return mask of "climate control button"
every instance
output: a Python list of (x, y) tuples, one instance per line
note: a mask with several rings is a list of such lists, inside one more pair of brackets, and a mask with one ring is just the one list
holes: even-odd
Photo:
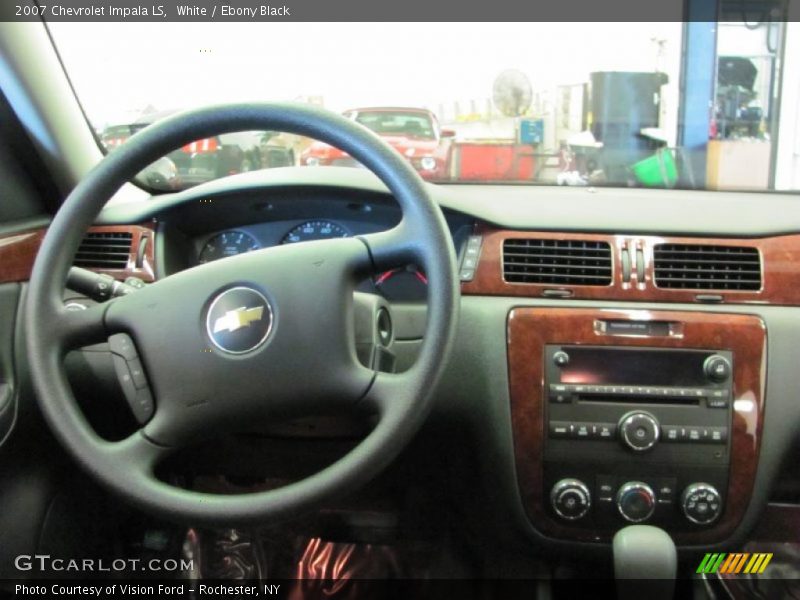
[(659, 424), (653, 415), (642, 411), (634, 411), (624, 415), (621, 419), (618, 426), (622, 443), (635, 451), (645, 451), (651, 449), (657, 442), (659, 438), (660, 428)]
[(619, 511), (623, 518), (630, 522), (635, 523), (643, 522), (652, 516), (656, 505), (656, 499), (652, 489), (649, 485), (643, 482), (633, 481), (622, 485), (617, 493), (617, 506)]
[(579, 480), (570, 478), (560, 480), (553, 486), (550, 497), (552, 507), (556, 514), (562, 518), (568, 520), (576, 520), (581, 518), (586, 515), (591, 506), (591, 496), (589, 490), (585, 484)]
[(705, 483), (695, 483), (687, 486), (682, 495), (681, 503), (684, 514), (691, 522), (702, 525), (708, 524), (716, 520), (720, 515), (722, 511), (722, 506), (721, 497), (718, 491), (712, 485)]

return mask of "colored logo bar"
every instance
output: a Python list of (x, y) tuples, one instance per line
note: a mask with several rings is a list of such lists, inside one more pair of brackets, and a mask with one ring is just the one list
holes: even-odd
[(707, 553), (697, 569), (696, 573), (700, 573), (711, 574), (715, 573), (726, 574), (737, 574), (741, 573), (754, 574), (762, 574), (773, 557), (773, 553)]

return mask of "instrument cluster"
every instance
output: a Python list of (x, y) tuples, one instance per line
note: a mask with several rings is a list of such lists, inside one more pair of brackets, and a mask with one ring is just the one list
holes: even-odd
[[(322, 218), (281, 224), (273, 223), (223, 230), (200, 238), (195, 263), (200, 264), (223, 259), (240, 254), (278, 245), (309, 242), (322, 239), (341, 238), (372, 232), (373, 228), (365, 227), (363, 223), (352, 223)], [(360, 287), (361, 291), (369, 291), (376, 292), (393, 301), (424, 301), (427, 294), (427, 277), (421, 269), (413, 265), (407, 265), (377, 274), (368, 282)]]

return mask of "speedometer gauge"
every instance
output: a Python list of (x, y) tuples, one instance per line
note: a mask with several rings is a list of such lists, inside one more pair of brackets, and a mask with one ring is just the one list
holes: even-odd
[(350, 232), (342, 226), (334, 222), (325, 220), (306, 221), (290, 230), (284, 237), (281, 242), (283, 244), (324, 239), (346, 237), (350, 237)]
[(198, 262), (205, 263), (231, 256), (259, 249), (260, 245), (256, 239), (248, 233), (236, 230), (231, 230), (220, 233), (208, 240), (201, 250), (199, 257)]

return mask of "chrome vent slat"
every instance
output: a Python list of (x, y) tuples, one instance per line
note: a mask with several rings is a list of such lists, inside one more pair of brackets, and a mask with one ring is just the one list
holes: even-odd
[(123, 256), (127, 257), (129, 254), (129, 249), (120, 249), (116, 248), (110, 249), (106, 249), (106, 247), (94, 248), (81, 250), (76, 253), (76, 256), (89, 256), (96, 255), (105, 256), (110, 255), (119, 256)]
[(505, 264), (506, 268), (515, 267), (520, 267), (526, 269), (533, 268), (537, 268), (554, 271), (561, 269), (599, 270), (603, 271), (610, 272), (610, 267), (601, 265), (579, 265), (551, 263), (531, 262), (514, 262), (506, 261)]
[(512, 283), (522, 283), (602, 286), (611, 284), (612, 274), (612, 261), (610, 244), (598, 241), (562, 240), (540, 239), (521, 239), (505, 240), (503, 247), (503, 268), (505, 280)]
[[(707, 264), (709, 261), (702, 259), (684, 259), (680, 258), (659, 256), (659, 259), (666, 263), (674, 262), (684, 265), (698, 265), (702, 266)], [(759, 266), (759, 260), (714, 260), (714, 264), (725, 265)]]
[(97, 251), (128, 252), (130, 248), (130, 241), (126, 244), (88, 244), (82, 243), (80, 247), (82, 251)]
[(761, 289), (762, 283), (761, 263), (758, 249), (750, 247), (720, 246), (684, 244), (657, 244), (654, 248), (654, 268), (656, 285), (663, 288), (715, 290), (722, 291), (749, 291)]
[(605, 285), (609, 277), (603, 276), (586, 277), (552, 274), (535, 275), (523, 273), (512, 274), (511, 278), (507, 277), (508, 280), (518, 283), (566, 283), (570, 285)]
[(76, 266), (86, 268), (95, 268), (118, 269), (124, 269), (127, 263), (123, 264), (119, 261), (103, 260), (76, 260), (73, 265)]
[(569, 251), (561, 252), (555, 251), (548, 253), (518, 252), (520, 251), (509, 252), (505, 252), (505, 257), (520, 257), (541, 258), (545, 259), (552, 258), (561, 258), (565, 256), (593, 260), (601, 260), (605, 258), (605, 254), (599, 251), (585, 251), (571, 250)]
[(130, 240), (126, 242), (113, 240), (109, 241), (103, 240), (84, 240), (81, 245), (81, 247), (88, 248), (107, 248), (118, 249), (127, 251), (130, 246)]
[(680, 244), (663, 244), (659, 246), (668, 246), (671, 248), (660, 248), (661, 252), (683, 255), (691, 254), (712, 255), (727, 255), (725, 256), (736, 255), (749, 256), (754, 248), (746, 247), (732, 247), (710, 246), (680, 247)]
[[(700, 267), (666, 267), (660, 266), (659, 268), (661, 272), (666, 272), (696, 274), (701, 275), (708, 274), (708, 270)], [(715, 271), (715, 273), (736, 274), (751, 274), (760, 275), (760, 269), (745, 269), (733, 268), (727, 267)]]
[(133, 235), (128, 232), (91, 232), (86, 235), (76, 253), (74, 265), (86, 268), (96, 268), (113, 270), (118, 269), (123, 269), (127, 267), (132, 245)]
[(76, 256), (76, 261), (88, 261), (92, 260), (105, 261), (128, 261), (128, 253), (120, 254), (94, 253), (82, 253)]

